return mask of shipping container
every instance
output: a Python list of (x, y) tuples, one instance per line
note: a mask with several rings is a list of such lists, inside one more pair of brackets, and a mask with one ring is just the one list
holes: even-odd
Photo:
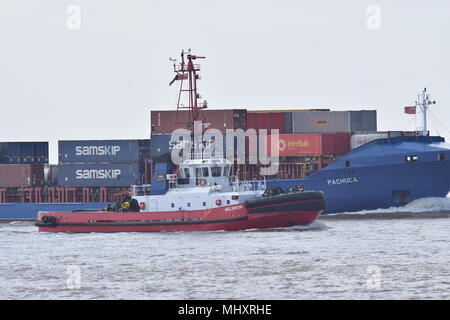
[[(331, 155), (342, 155), (347, 153), (350, 149), (350, 133), (332, 133), (330, 134), (283, 134), (279, 135), (279, 144), (278, 151), (280, 157), (289, 157), (304, 156), (308, 155), (312, 156)], [(271, 155), (271, 142), (269, 138), (267, 142), (267, 147)]]
[[(153, 159), (170, 156), (170, 155), (174, 149), (181, 156), (183, 156), (181, 149), (190, 147), (188, 146), (185, 141), (190, 141), (184, 138), (179, 136), (173, 138), (172, 135), (152, 135), (150, 141), (150, 157)], [(226, 156), (227, 152), (233, 152), (233, 150), (227, 151), (227, 143), (225, 135), (216, 136), (211, 134), (202, 136), (202, 151), (212, 153), (213, 156), (219, 156), (220, 150)], [(215, 145), (219, 139), (222, 139), (222, 147), (221, 149)], [(237, 140), (235, 137), (234, 142), (234, 153), (236, 156)]]
[(184, 146), (183, 141), (184, 141), (183, 137), (176, 137), (172, 138), (172, 135), (152, 135), (150, 141), (150, 157), (154, 159), (169, 154), (173, 148), (180, 149)]
[(44, 164), (44, 184), (47, 186), (56, 186), (58, 183), (58, 170), (59, 166), (57, 165), (50, 165), (46, 164), (45, 166)]
[(285, 112), (284, 115), (284, 133), (288, 134), (293, 133), (293, 119), (292, 112)]
[[(246, 130), (247, 124), (247, 111), (244, 109), (212, 110), (201, 110), (201, 119), (205, 128), (213, 128), (225, 133), (227, 129), (241, 129)], [(179, 111), (173, 110), (175, 111), (151, 111), (151, 135), (164, 134), (171, 134), (176, 129), (192, 129), (192, 120), (190, 112), (185, 110)]]
[(274, 110), (248, 110), (247, 113), (247, 128), (252, 128), (250, 127), (255, 126), (250, 122), (253, 120), (249, 119), (249, 114), (260, 113), (269, 113), (273, 114), (278, 113), (282, 113), (284, 122), (283, 125), (279, 124), (278, 127), (283, 129), (284, 130), (279, 132), (282, 133), (293, 133), (292, 122), (292, 114), (298, 112), (306, 112), (319, 111), (326, 112), (331, 110), (329, 109), (293, 109), (289, 110), (278, 109)]
[(0, 164), (8, 163), (7, 162), (7, 143), (5, 142), (0, 142)]
[(139, 169), (139, 163), (102, 163), (80, 164), (65, 164), (60, 164), (58, 170), (58, 185), (64, 187), (117, 187), (134, 185), (142, 183), (143, 173)]
[(343, 132), (366, 131), (376, 131), (377, 126), (376, 121), (376, 110), (362, 110), (360, 111), (333, 111), (325, 112), (321, 111), (305, 112), (298, 112), (292, 113), (292, 133), (326, 133)]
[(150, 140), (75, 140), (69, 141), (58, 141), (59, 163), (88, 163), (111, 162), (119, 163), (120, 162), (138, 162), (150, 156)]
[(351, 139), (351, 149), (355, 148), (368, 143), (374, 140), (378, 139), (387, 138), (389, 137), (388, 132), (373, 132), (369, 133), (358, 133), (352, 134)]
[(3, 158), (3, 162), (12, 164), (33, 163), (48, 163), (48, 142), (7, 142), (6, 145)]
[(31, 186), (40, 187), (44, 185), (44, 164), (0, 164), (0, 187), (10, 188), (23, 187)]
[(350, 146), (351, 134), (349, 133), (335, 133), (330, 135), (334, 135), (334, 153), (330, 153), (324, 154), (322, 155), (334, 155), (332, 156), (338, 155), (338, 156), (347, 154), (350, 150)]
[(349, 111), (350, 115), (350, 123), (349, 132), (362, 131), (375, 131), (377, 130), (376, 123), (376, 112), (375, 110), (365, 111), (367, 110), (363, 110), (361, 111)]
[(283, 113), (302, 112), (322, 111), (330, 111), (330, 109), (324, 109), (320, 108), (322, 109), (262, 109), (258, 110), (254, 109), (250, 110), (247, 110), (247, 113)]
[(35, 143), (34, 146), (35, 162), (40, 163), (48, 163), (49, 161), (49, 147), (48, 142), (43, 142), (45, 143)]
[(400, 136), (413, 136), (419, 134), (415, 131), (388, 131), (378, 132), (354, 132), (351, 137), (351, 144), (350, 142), (351, 149), (355, 148), (368, 143), (376, 139), (389, 138)]
[(279, 130), (279, 133), (285, 133), (285, 127), (284, 112), (255, 112), (247, 111), (247, 129), (251, 128), (257, 130), (257, 132), (262, 129), (267, 129), (269, 134), (270, 131), (275, 129)]

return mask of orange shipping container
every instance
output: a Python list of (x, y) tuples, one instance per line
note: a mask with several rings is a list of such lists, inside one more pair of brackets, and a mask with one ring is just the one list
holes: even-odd
[[(350, 133), (328, 133), (326, 134), (280, 134), (279, 139), (278, 148), (279, 156), (301, 156), (306, 155), (310, 156), (319, 155), (342, 155), (347, 153), (350, 149)], [(271, 152), (270, 139), (269, 138), (267, 144), (270, 154)]]

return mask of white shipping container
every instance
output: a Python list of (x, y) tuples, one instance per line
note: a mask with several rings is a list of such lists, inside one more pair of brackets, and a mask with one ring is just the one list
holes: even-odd
[[(363, 131), (368, 132), (377, 132), (376, 115), (376, 110), (361, 110), (357, 111), (323, 111), (301, 112), (292, 113), (292, 133), (324, 133), (347, 132)], [(285, 123), (285, 128), (290, 128)]]
[(370, 133), (358, 133), (352, 134), (350, 143), (351, 149), (353, 149), (360, 146), (368, 143), (374, 140), (379, 139), (386, 138), (390, 137), (388, 132), (372, 132)]
[(351, 137), (350, 145), (351, 149), (352, 149), (370, 142), (377, 139), (388, 138), (392, 138), (400, 136), (415, 136), (419, 134), (418, 132), (414, 131), (384, 131), (386, 132), (378, 131), (373, 131), (369, 132), (354, 132)]

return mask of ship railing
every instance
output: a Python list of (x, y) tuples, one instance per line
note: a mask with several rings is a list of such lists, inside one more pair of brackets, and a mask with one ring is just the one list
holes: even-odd
[(201, 152), (199, 153), (192, 153), (192, 159), (222, 159), (224, 158), (223, 154), (216, 152)]
[[(168, 175), (168, 180), (167, 178), (169, 190), (170, 189), (182, 188), (186, 188), (193, 187), (194, 185), (191, 184), (189, 178), (181, 178), (173, 177)], [(201, 177), (197, 177), (195, 186), (196, 186), (208, 186), (212, 184), (206, 179)]]
[(149, 184), (145, 185), (133, 185), (132, 188), (132, 194), (135, 196), (141, 196), (150, 195), (151, 189), (151, 185)]
[(262, 180), (241, 181), (240, 182), (237, 178), (236, 180), (231, 182), (233, 191), (265, 191), (267, 186), (265, 178)]

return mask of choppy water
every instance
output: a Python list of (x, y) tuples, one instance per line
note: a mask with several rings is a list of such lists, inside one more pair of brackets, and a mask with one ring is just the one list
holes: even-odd
[(450, 252), (448, 211), (437, 202), (426, 205), (422, 201), (408, 208), (416, 215), (392, 216), (406, 210), (393, 209), (353, 214), (354, 220), (347, 215), (321, 218), (310, 227), (280, 229), (265, 231), (149, 233), (81, 234), (56, 234), (38, 233), (37, 228), (28, 223), (14, 223), (0, 226), (0, 299), (450, 299)]

